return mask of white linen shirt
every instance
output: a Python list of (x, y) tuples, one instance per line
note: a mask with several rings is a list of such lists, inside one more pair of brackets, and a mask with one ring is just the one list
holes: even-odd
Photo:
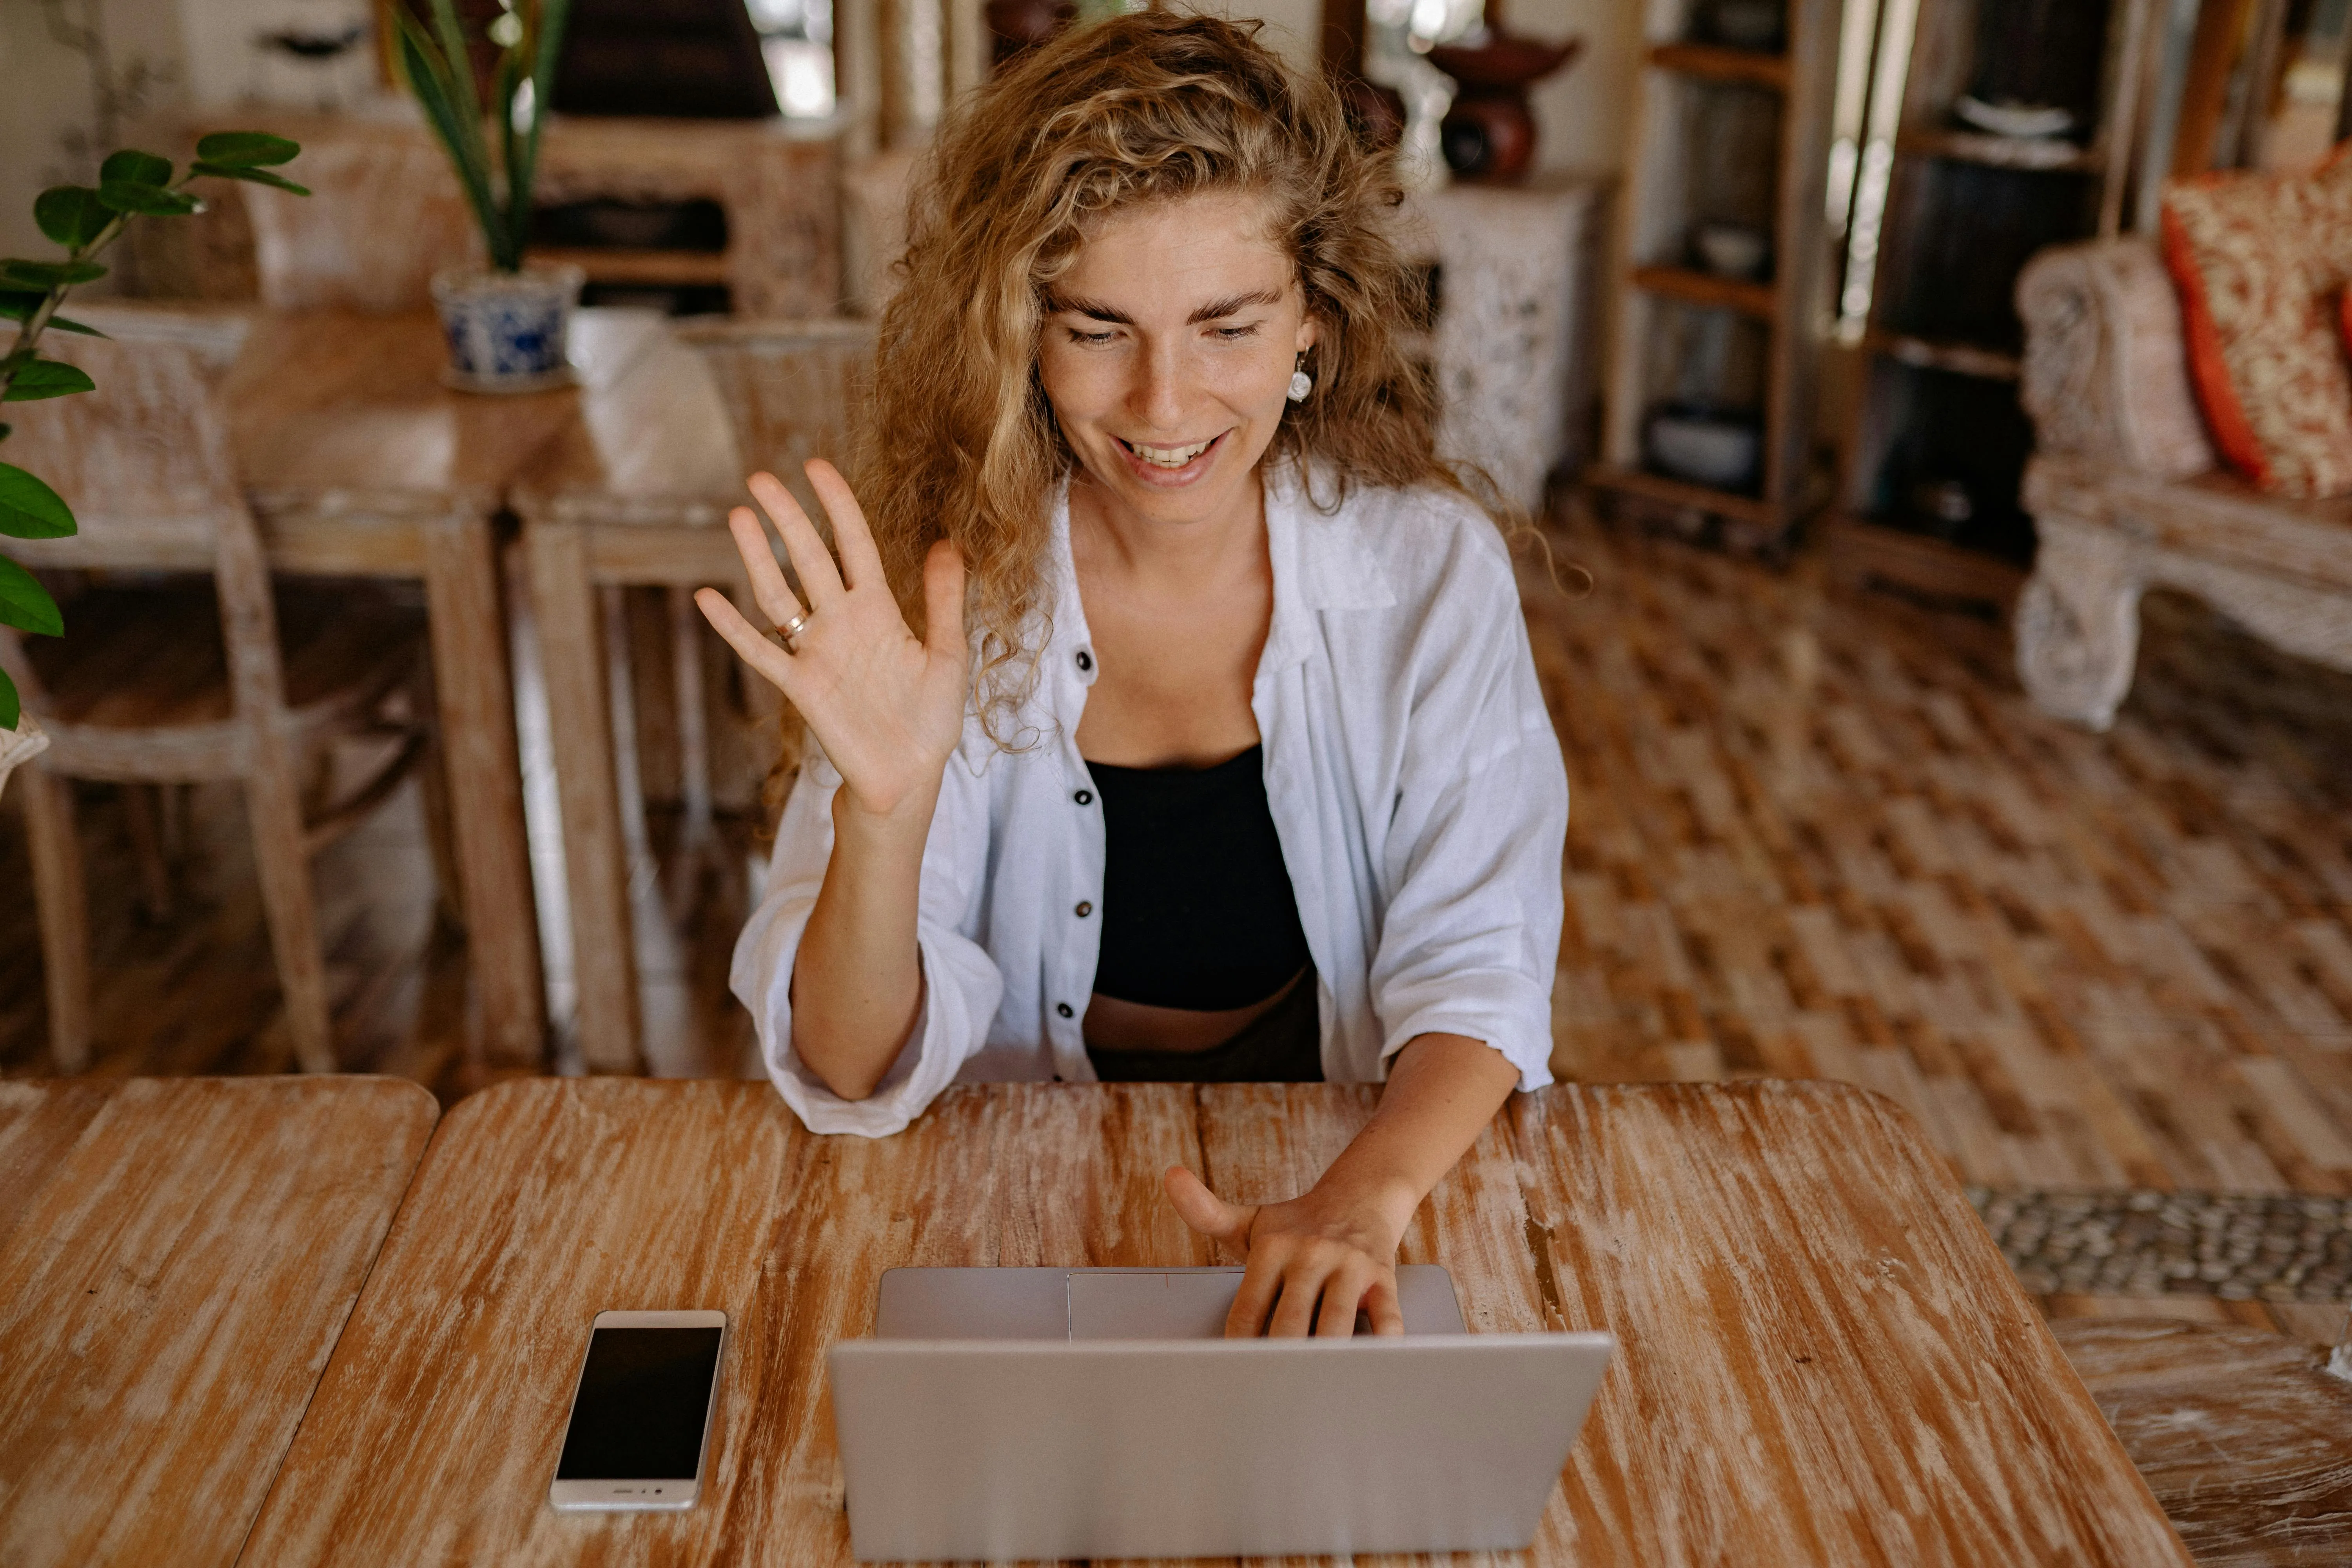
[[(1567, 777), (1538, 683), (1507, 552), (1493, 522), (1464, 498), (1434, 490), (1355, 489), (1332, 515), (1310, 506), (1290, 470), (1269, 470), (1265, 505), (1275, 604), (1252, 690), (1268, 802), (1316, 972), (1324, 1077), (1342, 1083), (1382, 1080), (1391, 1056), (1419, 1034), (1444, 1031), (1487, 1042), (1516, 1066), (1524, 1089), (1549, 1084), (1549, 1005), (1561, 923)], [(1009, 728), (1020, 750), (1000, 751), (971, 710), (946, 773), (923, 856), (917, 933), (925, 996), (910, 1042), (866, 1100), (837, 1097), (793, 1051), (790, 985), (796, 952), (833, 848), (832, 803), (841, 777), (813, 742), (781, 820), (766, 890), (734, 949), (730, 987), (751, 1012), (768, 1070), (785, 1100), (813, 1131), (884, 1136), (905, 1128), (950, 1081), (1095, 1079), (1080, 1031), (1097, 963), (1106, 856), (1103, 806), (1074, 739), (1096, 668), (1069, 552), (1066, 492), (1055, 502), (1050, 631), (1034, 686)]]

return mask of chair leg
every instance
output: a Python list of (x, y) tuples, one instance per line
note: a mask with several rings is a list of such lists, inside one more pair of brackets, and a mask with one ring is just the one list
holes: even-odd
[(163, 796), (171, 786), (126, 784), (119, 787), (127, 827), (140, 879), (142, 908), (151, 920), (160, 924), (171, 920), (173, 905), (171, 868), (161, 819)]
[(276, 759), (262, 759), (246, 784), (246, 798), (264, 903), (296, 1058), (305, 1072), (337, 1071), (300, 803), (302, 794), (290, 760), (281, 747)]
[(79, 1073), (89, 1067), (92, 1017), (86, 879), (74, 817), (70, 780), (36, 764), (17, 771), (16, 781), (24, 801), (44, 958), (51, 1046), (56, 1067), (60, 1073)]
[(461, 933), (466, 928), (461, 862), (457, 854), (439, 713), (436, 706), (429, 661), (422, 661), (409, 692), (412, 721), (425, 726), (426, 743), (415, 771), (425, 832), (436, 883), (436, 916), (448, 930)]

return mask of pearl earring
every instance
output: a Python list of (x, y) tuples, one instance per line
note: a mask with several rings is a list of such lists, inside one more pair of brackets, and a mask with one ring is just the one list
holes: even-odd
[(1303, 369), (1304, 351), (1299, 351), (1295, 365), (1294, 373), (1288, 384), (1287, 395), (1289, 402), (1301, 403), (1307, 397), (1313, 387), (1313, 380)]

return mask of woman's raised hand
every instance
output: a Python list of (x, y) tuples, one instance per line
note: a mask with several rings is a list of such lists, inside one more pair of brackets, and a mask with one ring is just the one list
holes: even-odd
[(791, 493), (770, 474), (753, 474), (748, 486), (776, 527), (809, 601), (804, 607), (786, 582), (757, 517), (748, 507), (734, 509), (729, 520), (761, 615), (779, 627), (804, 616), (788, 651), (747, 621), (724, 594), (709, 587), (698, 590), (695, 600), (713, 626), (751, 666), (781, 689), (805, 720), (859, 807), (883, 816), (934, 790), (962, 731), (970, 665), (963, 622), (964, 565), (959, 550), (946, 540), (934, 544), (924, 565), (928, 640), (911, 634), (890, 591), (870, 530), (845, 480), (830, 463), (813, 459), (804, 469), (835, 529), (839, 564)]

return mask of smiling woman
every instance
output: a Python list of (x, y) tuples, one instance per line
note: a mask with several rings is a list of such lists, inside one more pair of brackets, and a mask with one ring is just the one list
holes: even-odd
[(821, 461), (808, 475), (833, 523), (833, 551), (772, 477), (751, 478), (798, 574), (789, 586), (752, 511), (730, 519), (773, 641), (708, 590), (705, 614), (804, 721), (767, 894), (739, 942), (733, 976), (784, 1099), (817, 1131), (892, 1133), (957, 1079), (1386, 1081), (1379, 1113), (1309, 1192), (1286, 1204), (1238, 1208), (1176, 1169), (1167, 1190), (1188, 1223), (1247, 1255), (1233, 1332), (1398, 1331), (1393, 1259), (1412, 1212), (1515, 1087), (1546, 1083), (1567, 793), (1499, 531), (1433, 452), (1432, 393), (1399, 348), (1411, 278), (1387, 232), (1399, 196), (1383, 157), (1356, 142), (1328, 86), (1291, 73), (1243, 25), (1152, 10), (1066, 35), (988, 87), (944, 131), (913, 213), (905, 282), (886, 316), (852, 483)]

